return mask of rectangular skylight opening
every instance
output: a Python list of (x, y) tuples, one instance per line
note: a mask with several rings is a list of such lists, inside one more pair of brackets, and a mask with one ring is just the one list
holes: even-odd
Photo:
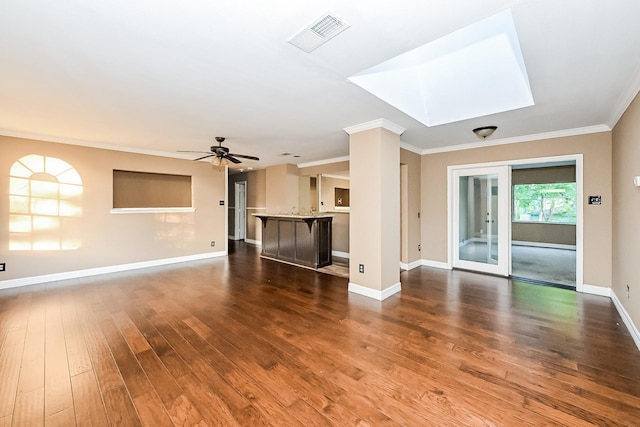
[(428, 126), (435, 126), (535, 105), (510, 9), (490, 17), (363, 71), (349, 78), (352, 82), (424, 124)]

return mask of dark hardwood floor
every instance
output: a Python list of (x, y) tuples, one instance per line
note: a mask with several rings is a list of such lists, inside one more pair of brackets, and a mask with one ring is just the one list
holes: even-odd
[(403, 292), (380, 303), (348, 292), (346, 279), (258, 258), (255, 247), (237, 243), (228, 259), (213, 259), (0, 292), (0, 426), (57, 425), (63, 426), (140, 425), (158, 426), (183, 425), (372, 425), (443, 426), (640, 425), (640, 355), (610, 299), (465, 272), (420, 268), (401, 274)]

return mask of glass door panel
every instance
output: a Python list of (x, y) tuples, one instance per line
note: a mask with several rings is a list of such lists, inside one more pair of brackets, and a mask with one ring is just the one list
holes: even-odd
[(508, 167), (497, 167), (495, 168), (483, 168), (461, 169), (454, 171), (454, 239), (453, 244), (454, 252), (453, 263), (454, 267), (462, 268), (508, 276), (508, 228), (509, 224), (508, 209)]

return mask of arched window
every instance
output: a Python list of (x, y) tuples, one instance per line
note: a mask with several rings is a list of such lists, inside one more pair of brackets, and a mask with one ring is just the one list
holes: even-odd
[(83, 187), (81, 177), (73, 167), (61, 159), (32, 154), (21, 158), (12, 165), (10, 172), (9, 201), (9, 234), (9, 250), (74, 250), (80, 247), (81, 243), (75, 222), (82, 214), (82, 199)]

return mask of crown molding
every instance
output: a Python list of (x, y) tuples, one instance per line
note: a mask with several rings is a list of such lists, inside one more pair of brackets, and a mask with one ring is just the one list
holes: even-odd
[(346, 180), (350, 180), (350, 176), (338, 175), (339, 174), (322, 173), (323, 178), (324, 177), (336, 179)]
[(364, 123), (344, 128), (345, 132), (350, 135), (356, 133), (368, 130), (379, 128), (383, 128), (392, 132), (398, 135), (402, 135), (406, 129), (386, 119), (382, 118)]
[(349, 156), (342, 156), (344, 157), (340, 157), (322, 160), (310, 162), (303, 163), (297, 164), (298, 168), (302, 168), (320, 166), (328, 164), (343, 162), (351, 160)]
[(178, 153), (172, 153), (153, 150), (136, 148), (111, 144), (60, 137), (50, 136), (45, 135), (0, 129), (0, 136), (12, 137), (24, 139), (28, 139), (47, 142), (63, 144), (79, 146), (123, 152), (173, 158), (191, 160), (189, 156)]
[(440, 147), (432, 149), (424, 149), (419, 153), (423, 155), (466, 150), (471, 149), (510, 144), (548, 139), (565, 137), (604, 132), (610, 132), (611, 128), (605, 124), (598, 125), (543, 133), (527, 135), (516, 137), (499, 139), (492, 141), (482, 141), (445, 147)]
[(640, 65), (634, 74), (634, 77), (618, 99), (615, 105), (611, 110), (611, 114), (607, 122), (607, 123), (612, 130), (616, 125), (635, 98), (640, 91)]
[(400, 142), (400, 148), (417, 154), (422, 154), (422, 151), (424, 151), (420, 148), (404, 142)]

